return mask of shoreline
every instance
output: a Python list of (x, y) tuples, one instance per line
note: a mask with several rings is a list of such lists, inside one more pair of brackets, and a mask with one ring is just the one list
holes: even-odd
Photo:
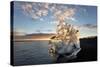
[[(21, 38), (16, 39), (16, 38), (10, 40), (13, 42), (25, 42), (38, 41), (49, 41), (50, 39), (50, 37), (46, 38), (23, 38), (25, 39)], [(92, 37), (88, 38), (90, 37), (84, 38), (80, 38), (80, 40), (82, 40), (87, 39), (85, 40), (89, 39), (93, 39), (98, 37), (96, 36), (97, 37)]]
[(17, 39), (15, 40), (11, 40), (14, 42), (25, 42), (36, 41), (49, 41), (51, 39)]

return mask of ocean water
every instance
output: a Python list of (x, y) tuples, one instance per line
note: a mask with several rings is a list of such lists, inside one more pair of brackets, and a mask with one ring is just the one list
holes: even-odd
[[(56, 60), (59, 62), (55, 62), (51, 56), (49, 55), (48, 48), (48, 41), (32, 41), (28, 42), (14, 42), (13, 46), (14, 44), (14, 64), (15, 66), (22, 65), (30, 65), (41, 64), (45, 64), (60, 63), (64, 63), (62, 62), (67, 63), (66, 59), (64, 58), (65, 59), (60, 58), (60, 60)], [(80, 44), (81, 50), (78, 54), (76, 59), (69, 61), (67, 62), (82, 62), (86, 61), (84, 62), (89, 61), (96, 61), (97, 59), (97, 39), (82, 39), (84, 40), (80, 40)]]
[(48, 41), (34, 41), (30, 42), (14, 42), (14, 65), (28, 65), (41, 64), (46, 64), (53, 63), (53, 61), (48, 52)]

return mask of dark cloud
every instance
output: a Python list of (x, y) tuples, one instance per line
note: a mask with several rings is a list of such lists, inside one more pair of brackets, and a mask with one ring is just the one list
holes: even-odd
[(86, 24), (82, 25), (82, 27), (91, 28), (89, 29), (97, 28), (97, 25), (95, 24)]

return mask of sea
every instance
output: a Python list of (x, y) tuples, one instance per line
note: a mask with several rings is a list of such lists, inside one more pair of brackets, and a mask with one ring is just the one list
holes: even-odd
[(52, 58), (49, 54), (48, 49), (48, 41), (33, 41), (29, 42), (14, 42), (13, 46), (14, 44), (14, 65), (27, 65), (42, 64), (46, 64), (53, 63), (53, 59)]

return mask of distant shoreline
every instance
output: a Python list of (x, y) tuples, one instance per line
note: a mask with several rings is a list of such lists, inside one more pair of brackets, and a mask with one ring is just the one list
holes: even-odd
[[(17, 42), (24, 42), (27, 41), (25, 42), (32, 41), (45, 41), (50, 40), (51, 37), (56, 35), (52, 34), (32, 34), (34, 35), (21, 36), (13, 36), (13, 39), (11, 39), (12, 41)], [(80, 38), (80, 40), (83, 39), (88, 39), (97, 38), (97, 36), (92, 36), (88, 37)]]
[(21, 36), (12, 36), (14, 37), (13, 41), (16, 42), (23, 42), (28, 41), (26, 42), (31, 41), (38, 41), (36, 40), (41, 41), (46, 40), (50, 40), (51, 37), (55, 35), (56, 34), (29, 34), (31, 35)]
[[(14, 42), (26, 42), (39, 41), (49, 41), (51, 39), (49, 38), (45, 38), (43, 39), (21, 39), (11, 40)], [(89, 40), (96, 38), (96, 37), (92, 38), (80, 38), (80, 40), (84, 40), (91, 39)]]
[(34, 41), (49, 41), (51, 39), (17, 39), (12, 41), (17, 42), (23, 42)]

